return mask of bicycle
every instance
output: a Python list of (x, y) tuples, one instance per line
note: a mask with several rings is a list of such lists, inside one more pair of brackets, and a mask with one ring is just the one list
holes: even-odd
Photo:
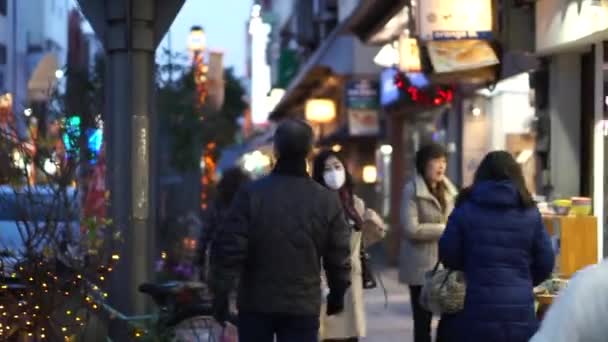
[[(212, 318), (212, 300), (206, 285), (199, 282), (188, 282), (173, 281), (159, 284), (146, 283), (139, 286), (139, 291), (150, 296), (160, 310), (154, 315), (135, 316), (129, 317), (125, 316), (105, 305), (110, 314), (119, 319), (126, 321), (136, 328), (140, 337), (144, 335), (151, 337), (154, 341), (165, 342), (213, 342), (236, 341), (235, 327), (231, 322), (224, 329)], [(146, 324), (153, 327), (151, 329), (146, 328)], [(108, 338), (108, 342), (113, 341)]]

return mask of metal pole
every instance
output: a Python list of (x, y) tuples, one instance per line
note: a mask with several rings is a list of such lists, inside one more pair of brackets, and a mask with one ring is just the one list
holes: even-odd
[[(117, 227), (123, 232), (124, 242), (121, 247), (121, 260), (111, 280), (111, 303), (120, 311), (128, 315), (143, 314), (146, 310), (146, 298), (137, 291), (138, 284), (151, 280), (153, 260), (153, 230), (156, 226), (154, 217), (156, 201), (151, 179), (155, 179), (151, 159), (153, 148), (152, 142), (153, 138), (151, 95), (153, 83), (154, 34), (153, 30), (154, 10), (154, 3), (146, 0), (112, 0), (108, 5), (109, 38), (107, 42), (109, 87), (106, 107), (110, 118), (108, 130), (111, 135), (108, 140), (109, 160), (109, 178), (111, 193), (111, 213)], [(130, 340), (127, 329), (116, 320), (110, 327), (110, 335), (119, 340)]]
[[(156, 134), (157, 124), (156, 115), (151, 104), (154, 84), (154, 50), (183, 4), (185, 0), (78, 0), (93, 27), (103, 40), (107, 55), (107, 86), (105, 108), (107, 123), (108, 186), (111, 191), (111, 204), (110, 213), (116, 227), (123, 233), (124, 242), (120, 246), (121, 260), (111, 277), (110, 301), (113, 307), (127, 316), (137, 316), (147, 311), (147, 298), (137, 292), (138, 285), (147, 281), (153, 281), (152, 272), (155, 254), (154, 233), (156, 228), (157, 182)], [(114, 319), (108, 329), (114, 341), (129, 341), (133, 339), (123, 322)]]

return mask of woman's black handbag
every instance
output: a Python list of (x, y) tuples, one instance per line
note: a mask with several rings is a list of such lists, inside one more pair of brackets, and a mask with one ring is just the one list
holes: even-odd
[(364, 244), (361, 245), (360, 255), (362, 270), (363, 289), (373, 289), (377, 287), (377, 282), (373, 273), (371, 263), (371, 259), (370, 254), (366, 252)]

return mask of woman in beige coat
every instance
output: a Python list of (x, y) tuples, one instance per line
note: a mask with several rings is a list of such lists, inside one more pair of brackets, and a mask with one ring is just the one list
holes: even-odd
[(420, 306), (419, 302), (420, 292), (425, 279), (426, 272), (432, 270), (438, 260), (438, 242), (445, 228), (448, 217), (454, 206), (454, 202), (457, 192), (455, 188), (445, 175), (447, 164), (447, 153), (442, 146), (434, 144), (422, 147), (416, 156), (416, 164), (417, 174), (413, 181), (407, 184), (404, 190), (401, 214), (403, 231), (401, 247), (399, 277), (401, 282), (409, 286), (414, 323), (414, 342), (431, 342), (431, 328), (432, 314)]
[(363, 272), (361, 258), (362, 252), (367, 247), (381, 240), (385, 235), (385, 225), (383, 221), (375, 211), (366, 208), (364, 202), (352, 194), (352, 183), (343, 163), (336, 154), (330, 151), (324, 151), (317, 156), (314, 163), (313, 178), (325, 187), (338, 192), (342, 201), (347, 219), (353, 228), (350, 242), (351, 248), (351, 286), (345, 294), (343, 311), (337, 315), (327, 316), (325, 306), (323, 305), (320, 318), (320, 340), (325, 341), (356, 341), (366, 335), (366, 324), (364, 303)]

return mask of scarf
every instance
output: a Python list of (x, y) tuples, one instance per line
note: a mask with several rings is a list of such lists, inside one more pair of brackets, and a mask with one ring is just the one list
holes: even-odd
[(340, 198), (347, 217), (351, 219), (354, 222), (353, 229), (357, 231), (361, 231), (363, 224), (363, 220), (357, 211), (354, 204), (354, 197), (351, 191), (343, 187), (339, 192)]

